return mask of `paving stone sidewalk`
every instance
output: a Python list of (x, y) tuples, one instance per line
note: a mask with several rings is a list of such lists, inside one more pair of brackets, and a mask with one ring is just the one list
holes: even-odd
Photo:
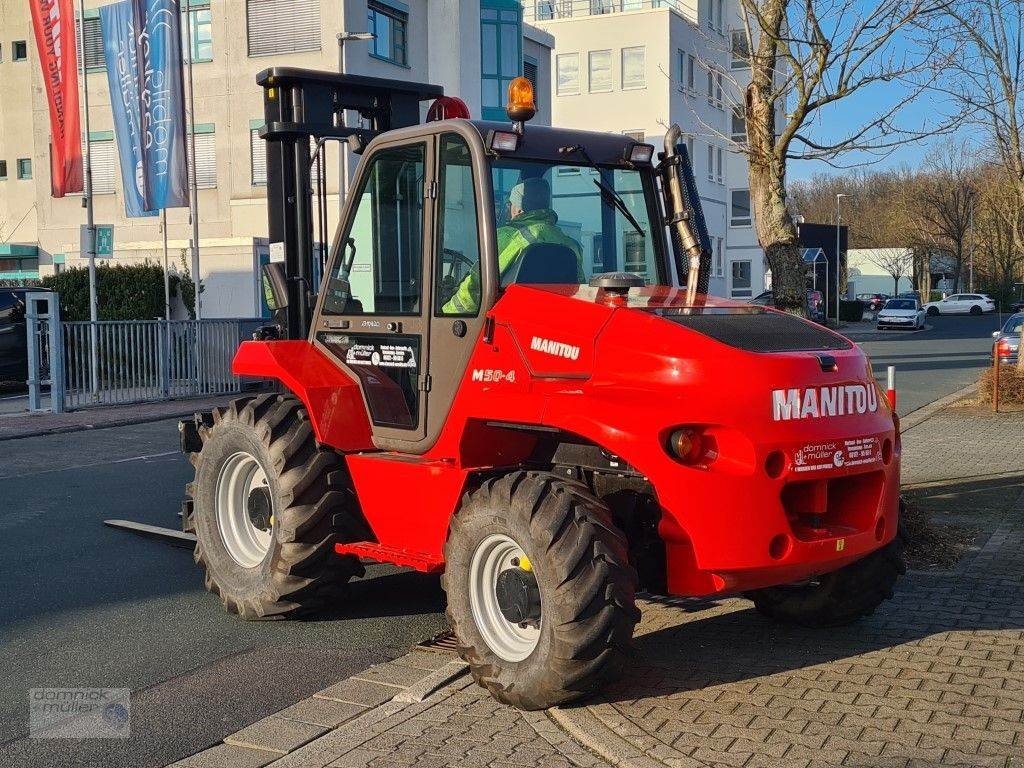
[(721, 766), (791, 768), (926, 768), (932, 766), (1024, 768), (1024, 500), (1023, 415), (983, 418), (948, 408), (904, 436), (905, 482), (975, 484), (994, 473), (1017, 478), (1000, 492), (1009, 498), (980, 551), (952, 573), (909, 573), (895, 596), (871, 617), (851, 627), (820, 631), (779, 626), (758, 615), (747, 600), (643, 600), (635, 656), (626, 678), (583, 705), (523, 714), (499, 705), (473, 683), (453, 656), (420, 650), (388, 664), (375, 667), (226, 739), (225, 743), (175, 765), (179, 768), (226, 768), (270, 765), (279, 768), (410, 766), (470, 768), (563, 767), (695, 768)]

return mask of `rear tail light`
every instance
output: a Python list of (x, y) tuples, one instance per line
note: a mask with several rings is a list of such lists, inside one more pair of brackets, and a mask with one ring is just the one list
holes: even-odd
[(998, 342), (996, 346), (997, 351), (997, 355), (1001, 357), (1007, 357), (1011, 355), (1011, 346), (1007, 340), (1003, 339)]
[(717, 456), (717, 447), (715, 439), (696, 427), (682, 427), (673, 431), (668, 438), (668, 453), (679, 461), (690, 466), (705, 465)]

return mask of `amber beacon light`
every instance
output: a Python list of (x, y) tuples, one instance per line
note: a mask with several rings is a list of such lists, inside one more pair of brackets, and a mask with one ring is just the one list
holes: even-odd
[(529, 120), (536, 114), (533, 87), (530, 81), (522, 75), (513, 79), (509, 85), (508, 96), (509, 97), (506, 112), (510, 120), (518, 124)]

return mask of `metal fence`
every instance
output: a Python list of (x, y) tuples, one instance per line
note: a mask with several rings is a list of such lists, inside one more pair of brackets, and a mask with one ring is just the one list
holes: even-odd
[[(251, 337), (253, 329), (266, 321), (260, 320), (227, 319), (223, 320), (65, 322), (60, 325), (61, 345), (63, 349), (64, 403), (68, 409), (180, 398), (208, 396), (239, 392), (241, 380), (231, 373), (231, 362), (241, 341)], [(93, 336), (96, 350), (95, 361), (91, 353)]]
[(523, 4), (523, 20), (529, 22), (578, 17), (583, 17), (648, 9), (669, 8), (684, 12), (684, 4), (679, 0), (527, 0)]

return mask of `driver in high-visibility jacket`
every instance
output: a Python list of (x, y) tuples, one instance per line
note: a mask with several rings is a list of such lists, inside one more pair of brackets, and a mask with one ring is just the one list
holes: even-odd
[[(551, 195), (549, 185), (545, 179), (532, 176), (515, 185), (509, 193), (508, 208), (509, 222), (497, 229), (497, 239), (499, 275), (504, 275), (516, 262), (526, 248), (535, 243), (563, 244), (576, 254), (579, 283), (584, 281), (582, 248), (576, 241), (563, 233), (557, 226), (558, 216), (551, 207)], [(450, 300), (441, 307), (444, 314), (472, 314), (478, 310), (481, 292), (479, 266), (477, 264), (462, 281)]]

